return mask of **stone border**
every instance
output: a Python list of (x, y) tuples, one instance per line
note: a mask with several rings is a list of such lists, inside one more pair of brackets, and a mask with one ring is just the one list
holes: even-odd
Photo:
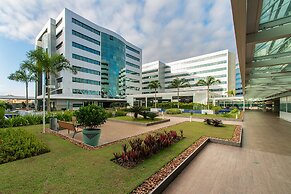
[(132, 124), (144, 126), (150, 126), (163, 123), (168, 122), (171, 120), (169, 119), (164, 119), (157, 121), (146, 123), (137, 122), (133, 121), (118, 120), (110, 118), (108, 120), (110, 121), (122, 123)]
[(155, 194), (162, 193), (167, 187), (187, 166), (209, 142), (222, 143), (228, 145), (241, 146), (242, 138), (242, 126), (236, 126), (233, 135), (232, 139), (223, 139), (208, 137), (202, 137), (171, 161), (157, 172), (147, 179), (142, 184), (132, 191), (132, 193), (150, 193)]
[[(216, 119), (224, 121), (239, 121), (237, 122), (242, 121), (244, 120), (240, 118), (237, 119), (233, 118), (220, 117), (218, 118), (213, 118), (211, 119)], [(173, 117), (188, 118), (188, 119), (191, 117), (187, 116), (182, 116), (172, 115), (168, 115), (166, 116)], [(205, 117), (198, 117), (192, 116), (192, 119), (205, 119), (208, 117), (203, 118)]]

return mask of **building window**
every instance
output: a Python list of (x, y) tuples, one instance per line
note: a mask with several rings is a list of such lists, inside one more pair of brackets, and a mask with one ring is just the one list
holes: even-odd
[(63, 43), (62, 41), (61, 43), (60, 43), (56, 46), (56, 50), (58, 50), (62, 47)]
[(57, 22), (56, 27), (57, 28), (62, 22), (62, 18)]
[(73, 65), (73, 69), (74, 68), (78, 71), (91, 74), (96, 75), (100, 75), (100, 71), (95, 70), (86, 68)]
[(100, 41), (97, 40), (85, 35), (74, 30), (72, 30), (72, 34), (78, 37), (93, 43), (99, 45), (100, 45)]
[(140, 61), (140, 59), (129, 54), (126, 54), (126, 56), (134, 60), (139, 61)]
[(83, 23), (78, 20), (77, 20), (74, 18), (72, 18), (72, 22), (77, 25), (81, 27), (94, 33), (98, 35), (100, 35), (100, 31), (97, 30), (93, 28), (88, 25)]
[(80, 78), (74, 77), (72, 77), (72, 82), (82, 83), (94, 85), (100, 85), (100, 81), (93, 80)]
[(126, 44), (126, 49), (127, 49), (138, 54), (140, 54), (140, 51), (137, 50), (127, 45)]
[(139, 69), (140, 69), (140, 66), (138, 65), (136, 65), (132, 63), (128, 62), (126, 62), (126, 65)]
[(56, 39), (58, 39), (62, 34), (63, 30), (62, 30), (56, 35)]
[(91, 95), (100, 95), (100, 91), (87, 90), (81, 89), (72, 89), (72, 93), (75, 94)]
[(96, 60), (92, 59), (82, 56), (76, 54), (72, 54), (72, 58), (82, 61), (89, 63), (96, 64), (96, 65), (100, 65), (100, 62)]
[(78, 48), (85, 51), (98, 55), (100, 55), (100, 51), (98, 51), (94, 49), (88, 47), (77, 43), (76, 42), (72, 42), (72, 46), (76, 48)]
[(127, 73), (134, 75), (136, 75), (140, 76), (140, 73), (133, 71), (127, 69), (126, 72)]

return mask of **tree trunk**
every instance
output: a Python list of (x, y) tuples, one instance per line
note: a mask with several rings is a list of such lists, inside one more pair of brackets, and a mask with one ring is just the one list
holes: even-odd
[(50, 76), (48, 72), (47, 74), (47, 85), (48, 83), (47, 87), (48, 85), (47, 90), (48, 95), (47, 106), (47, 112), (50, 112), (51, 111), (50, 102)]
[(38, 107), (37, 96), (37, 92), (38, 88), (37, 81), (35, 81), (35, 97), (34, 95), (35, 103), (34, 101), (35, 106), (35, 110), (36, 112)]
[(178, 110), (179, 108), (179, 86), (178, 88)]
[(25, 83), (26, 87), (26, 110), (28, 110), (28, 82)]
[(207, 105), (209, 111), (209, 86), (207, 86)]
[(156, 105), (156, 88), (155, 91), (155, 108), (157, 108)]

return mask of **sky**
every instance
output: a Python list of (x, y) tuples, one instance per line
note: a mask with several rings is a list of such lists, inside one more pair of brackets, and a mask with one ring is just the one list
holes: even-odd
[[(49, 18), (56, 18), (63, 9), (67, 8), (88, 19), (96, 24), (116, 32), (122, 36), (128, 41), (141, 48), (143, 56), (142, 62), (145, 63), (157, 60), (167, 62), (196, 56), (226, 49), (236, 53), (235, 37), (233, 25), (230, 0), (0, 0), (0, 95), (25, 95), (25, 88), (23, 83), (18, 83), (7, 79), (8, 75), (16, 71), (23, 60), (25, 60), (27, 51), (34, 49), (34, 39)], [(34, 83), (29, 84), (29, 95), (34, 96)]]

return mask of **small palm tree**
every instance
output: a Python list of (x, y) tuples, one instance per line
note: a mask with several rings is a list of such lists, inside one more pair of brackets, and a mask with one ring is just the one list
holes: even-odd
[(159, 81), (157, 80), (153, 80), (155, 81), (151, 81), (148, 85), (149, 89), (154, 89), (155, 91), (155, 108), (157, 108), (156, 105), (156, 97), (157, 89), (162, 87), (161, 86), (161, 85)]
[(13, 73), (8, 76), (8, 79), (13, 80), (19, 82), (24, 82), (26, 87), (26, 109), (28, 109), (28, 83), (34, 81), (36, 79), (34, 74), (28, 71), (25, 67), (25, 65), (29, 63), (29, 61), (24, 61), (21, 65), (20, 69)]
[(178, 109), (179, 107), (179, 92), (180, 88), (189, 87), (190, 87), (190, 86), (189, 82), (185, 79), (183, 78), (181, 79), (178, 77), (174, 79), (171, 83), (170, 87), (173, 88), (177, 88), (178, 104)]
[(199, 86), (207, 86), (207, 104), (209, 110), (209, 92), (210, 86), (214, 85), (218, 83), (221, 83), (221, 81), (217, 79), (216, 79), (212, 76), (207, 76), (206, 80), (202, 79), (197, 82), (196, 85)]
[[(75, 74), (77, 73), (76, 69), (72, 67), (69, 61), (62, 55), (58, 54), (54, 54), (51, 56), (41, 48), (38, 48), (38, 49), (28, 52), (27, 56), (28, 54), (29, 59), (35, 62), (35, 69), (39, 72), (44, 72), (48, 84), (50, 84), (51, 75), (57, 75), (58, 72), (62, 70), (69, 70), (73, 72)], [(48, 112), (50, 112), (50, 91), (51, 93), (50, 87), (47, 88), (48, 98), (47, 102), (48, 104)]]
[(226, 92), (228, 93), (226, 94), (228, 94), (233, 97), (233, 96), (237, 95), (236, 94), (235, 90), (230, 90)]
[(139, 106), (134, 106), (130, 108), (129, 111), (133, 113), (134, 113), (134, 118), (137, 119), (138, 115), (139, 114), (143, 111), (143, 107)]

